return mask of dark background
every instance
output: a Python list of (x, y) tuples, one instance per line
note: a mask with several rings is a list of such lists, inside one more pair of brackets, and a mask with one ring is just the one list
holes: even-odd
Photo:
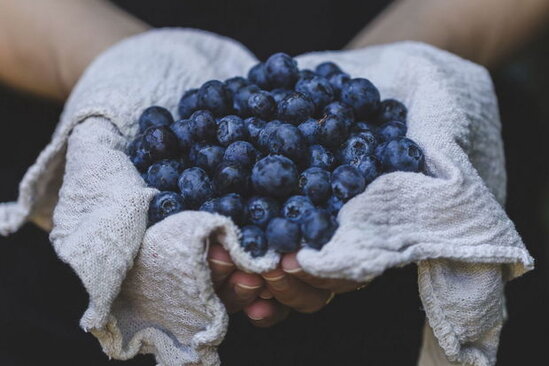
[[(549, 326), (549, 277), (547, 271), (547, 231), (549, 220), (549, 147), (547, 143), (549, 114), (549, 59), (548, 34), (529, 44), (493, 73), (500, 104), (509, 180), (507, 210), (536, 262), (536, 270), (508, 284), (506, 290), (509, 319), (503, 330), (497, 365), (530, 364), (545, 357)], [(417, 357), (424, 314), (418, 297), (414, 265), (404, 269), (389, 271), (363, 291), (337, 297), (329, 307), (313, 316), (293, 315), (291, 319), (271, 329), (254, 329), (239, 315), (232, 317), (229, 333), (220, 350), (224, 364), (229, 365), (371, 365), (413, 365)], [(19, 232), (8, 238), (0, 238), (0, 365), (34, 365), (40, 363), (63, 365), (153, 365), (151, 358), (143, 357), (128, 363), (107, 360), (95, 339), (78, 328), (78, 321), (87, 304), (87, 296), (78, 279), (67, 266), (57, 260), (45, 233), (28, 224)], [(274, 52), (282, 51), (295, 55), (308, 51), (341, 48), (385, 5), (383, 1), (323, 1), (307, 2), (250, 0), (232, 1), (121, 1), (116, 2), (154, 26), (185, 26), (206, 29), (235, 38), (247, 46), (262, 59)], [(0, 117), (2, 124), (0, 150), (0, 202), (16, 199), (19, 180), (49, 140), (61, 110), (60, 106), (0, 87)]]

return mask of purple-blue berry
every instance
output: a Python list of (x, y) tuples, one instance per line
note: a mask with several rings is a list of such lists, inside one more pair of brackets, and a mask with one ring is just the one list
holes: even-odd
[(305, 157), (306, 145), (306, 141), (297, 127), (286, 123), (278, 126), (271, 134), (267, 145), (269, 153), (283, 155), (291, 159), (296, 162)]
[(199, 110), (192, 114), (189, 120), (189, 126), (194, 137), (196, 141), (207, 140), (211, 140), (215, 139), (216, 129), (217, 126), (214, 115), (208, 110)]
[(379, 136), (380, 140), (384, 142), (399, 138), (405, 136), (407, 131), (407, 125), (399, 121), (389, 121), (380, 126), (377, 131), (377, 135)]
[(298, 125), (298, 128), (304, 138), (309, 145), (312, 145), (318, 142), (317, 139), (317, 135), (319, 124), (318, 120), (314, 119), (315, 118), (311, 118)]
[(184, 170), (180, 176), (178, 181), (178, 185), (184, 200), (185, 204), (192, 208), (198, 208), (203, 202), (212, 198), (214, 193), (212, 182), (206, 172), (202, 168), (195, 167)]
[(298, 174), (296, 166), (292, 160), (280, 155), (272, 155), (259, 160), (254, 166), (252, 172), (252, 182), (255, 189), (258, 193), (280, 198), (288, 196), (297, 190)]
[(279, 118), (285, 121), (296, 125), (303, 122), (313, 115), (315, 109), (315, 105), (310, 97), (302, 93), (297, 92), (293, 92), (287, 96), (277, 105), (277, 114)]
[(214, 173), (219, 165), (222, 161), (226, 150), (222, 147), (214, 145), (206, 145), (200, 147), (193, 156), (194, 164), (209, 173)]
[(139, 118), (138, 122), (140, 132), (145, 131), (148, 127), (169, 126), (174, 122), (172, 114), (166, 109), (162, 107), (158, 106), (152, 106), (145, 109)]
[(262, 90), (256, 85), (249, 85), (239, 89), (234, 95), (233, 100), (233, 108), (238, 115), (246, 117), (252, 114), (249, 108), (248, 101), (251, 95), (259, 92)]
[(302, 219), (300, 227), (305, 244), (306, 246), (319, 250), (327, 243), (329, 242), (338, 227), (336, 219), (328, 211), (321, 209), (315, 209)]
[(308, 153), (308, 162), (310, 167), (316, 167), (327, 170), (332, 170), (336, 162), (335, 156), (332, 152), (321, 145), (310, 145)]
[(244, 251), (249, 253), (254, 258), (260, 257), (265, 255), (268, 249), (268, 245), (267, 240), (263, 231), (258, 226), (249, 225), (242, 227), (241, 232), (240, 244)]
[(269, 119), (273, 116), (276, 109), (276, 103), (273, 97), (269, 92), (264, 91), (260, 91), (255, 93), (251, 94), (248, 100), (248, 109), (252, 115), (264, 119)]
[(387, 142), (379, 153), (381, 162), (385, 171), (388, 172), (400, 171), (411, 172), (423, 172), (425, 168), (425, 160), (423, 152), (419, 146), (413, 141), (407, 138), (398, 138)]
[(236, 77), (230, 78), (224, 81), (226, 87), (230, 90), (233, 95), (240, 89), (251, 84), (250, 83), (247, 79), (238, 76)]
[(280, 204), (275, 200), (271, 198), (267, 197), (260, 196), (256, 196), (249, 199), (246, 206), (246, 213), (247, 221), (255, 225), (259, 226), (263, 228), (267, 226), (268, 222), (275, 217), (278, 217), (280, 213)]
[(323, 113), (325, 115), (334, 115), (340, 117), (345, 123), (348, 129), (350, 129), (354, 122), (354, 113), (352, 108), (348, 105), (339, 101), (336, 101), (329, 104), (324, 108)]
[(348, 135), (348, 129), (346, 124), (342, 118), (338, 116), (332, 115), (328, 115), (319, 120), (319, 127), (317, 132), (318, 140), (321, 144), (326, 146), (335, 148), (341, 145), (347, 139)]
[(266, 68), (264, 63), (258, 63), (250, 69), (248, 73), (248, 77), (249, 81), (258, 86), (262, 89), (267, 90), (272, 89), (267, 76)]
[(282, 218), (275, 218), (270, 221), (265, 232), (269, 248), (280, 253), (289, 253), (297, 251), (299, 249), (301, 240), (301, 231), (298, 223)]
[(243, 221), (244, 213), (244, 203), (242, 198), (239, 194), (233, 193), (229, 193), (219, 198), (215, 204), (215, 208), (216, 212), (222, 215), (229, 217), (233, 220), (235, 224), (239, 225)]
[(215, 116), (221, 116), (230, 113), (232, 105), (232, 98), (231, 91), (221, 81), (215, 80), (210, 80), (201, 86), (198, 92), (198, 99), (200, 107), (211, 111)]
[(241, 140), (246, 140), (248, 136), (247, 128), (244, 122), (240, 117), (233, 115), (228, 115), (222, 118), (221, 118), (217, 126), (217, 139), (219, 143), (223, 146), (227, 146), (236, 141)]
[(342, 70), (333, 62), (327, 61), (329, 62), (324, 62), (318, 65), (315, 69), (316, 74), (317, 74), (324, 77), (328, 77), (334, 74), (341, 73), (342, 73)]
[(356, 135), (349, 138), (343, 145), (340, 154), (340, 159), (341, 163), (355, 165), (353, 164), (361, 160), (361, 158), (367, 155), (373, 154), (376, 146), (375, 142), (369, 141), (358, 135)]
[(351, 106), (355, 113), (355, 117), (358, 119), (366, 119), (377, 113), (380, 102), (380, 94), (378, 90), (369, 80), (362, 78), (355, 78), (345, 84), (341, 91), (341, 101)]
[(157, 161), (163, 159), (175, 157), (178, 151), (178, 141), (176, 136), (171, 129), (165, 126), (159, 126), (157, 127), (150, 127), (143, 133), (142, 138), (141, 147), (149, 151), (152, 160)]
[(289, 198), (283, 205), (281, 210), (282, 216), (291, 221), (299, 222), (310, 212), (315, 209), (313, 202), (306, 196), (300, 195), (296, 195)]
[(250, 143), (246, 141), (236, 141), (229, 145), (226, 149), (224, 153), (224, 159), (225, 161), (237, 163), (243, 166), (251, 168), (257, 161), (259, 159), (260, 155), (259, 151)]
[(358, 169), (350, 165), (341, 165), (332, 172), (331, 182), (333, 194), (343, 201), (347, 201), (358, 194), (363, 192), (366, 186), (365, 179)]
[(381, 164), (379, 160), (373, 155), (366, 155), (359, 160), (351, 164), (359, 170), (364, 177), (366, 185), (370, 184), (371, 182), (383, 173), (383, 169)]
[(201, 108), (198, 99), (198, 89), (192, 89), (185, 92), (180, 100), (178, 107), (178, 111), (181, 119), (185, 119), (190, 117), (192, 113)]
[(302, 79), (297, 82), (295, 86), (296, 91), (308, 96), (313, 102), (315, 106), (315, 110), (319, 112), (328, 104), (332, 102), (335, 98), (335, 94), (331, 85), (328, 80), (320, 76), (316, 76), (310, 79)]
[(178, 189), (177, 185), (178, 179), (184, 167), (180, 161), (167, 159), (156, 162), (148, 168), (145, 180), (150, 187), (153, 187), (161, 191), (175, 191)]
[(148, 215), (148, 225), (150, 226), (156, 223), (173, 214), (183, 211), (185, 207), (182, 196), (176, 193), (167, 191), (169, 192), (161, 192), (154, 196), (149, 206)]
[(258, 142), (260, 132), (262, 131), (266, 124), (266, 121), (263, 120), (256, 117), (250, 117), (246, 119), (245, 118), (244, 122), (246, 126), (249, 137), (251, 142), (257, 145), (259, 141)]
[(195, 142), (194, 134), (190, 125), (190, 119), (182, 119), (173, 123), (170, 128), (175, 135), (177, 139), (179, 150), (185, 152), (189, 151)]
[(328, 199), (331, 194), (331, 181), (330, 183), (331, 176), (330, 172), (320, 168), (314, 167), (306, 170), (300, 175), (299, 182), (299, 188), (302, 195), (306, 196), (315, 204), (320, 204)]
[(290, 56), (284, 53), (277, 53), (270, 56), (265, 63), (265, 68), (266, 76), (270, 86), (274, 88), (292, 88), (297, 80), (298, 72), (297, 62)]
[(235, 193), (239, 193), (244, 195), (248, 193), (250, 180), (250, 172), (248, 168), (235, 162), (228, 161), (224, 161), (217, 167), (217, 171), (214, 177), (214, 186), (217, 194)]
[(407, 109), (402, 103), (397, 100), (393, 99), (386, 99), (381, 102), (380, 105), (377, 117), (378, 124), (382, 124), (391, 121), (398, 121), (406, 123), (407, 119)]

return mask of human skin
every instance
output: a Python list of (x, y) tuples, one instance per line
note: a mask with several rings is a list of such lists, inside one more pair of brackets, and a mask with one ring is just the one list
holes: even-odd
[[(126, 37), (146, 31), (149, 26), (104, 0), (0, 0), (0, 80), (13, 87), (51, 99), (64, 101), (88, 64), (105, 49)], [(395, 2), (347, 44), (349, 49), (404, 40), (414, 40), (432, 44), (489, 67), (497, 64), (541, 30), (549, 16), (549, 0), (402, 0)], [(336, 294), (357, 290), (362, 284), (350, 281), (316, 278), (302, 271), (294, 253), (283, 255), (278, 269), (262, 274), (249, 274), (237, 269), (226, 250), (217, 243), (209, 247), (208, 258), (216, 291), (229, 312), (244, 311), (254, 325), (261, 327), (270, 326), (286, 318), (292, 310), (307, 313), (318, 311)]]

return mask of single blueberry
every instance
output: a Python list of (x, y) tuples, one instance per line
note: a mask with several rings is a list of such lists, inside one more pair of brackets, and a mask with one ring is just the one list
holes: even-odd
[(236, 193), (247, 194), (249, 190), (250, 174), (249, 169), (235, 162), (225, 161), (218, 165), (217, 171), (214, 177), (214, 183), (215, 189), (218, 195), (229, 193)]
[(250, 116), (251, 112), (249, 108), (248, 101), (251, 95), (259, 92), (262, 90), (256, 85), (248, 85), (238, 90), (234, 96), (233, 101), (233, 108), (239, 116), (244, 117)]
[(333, 216), (337, 216), (337, 215), (343, 206), (344, 205), (344, 201), (333, 195), (325, 202), (324, 208)]
[(306, 141), (297, 127), (286, 123), (277, 127), (272, 133), (267, 145), (270, 153), (283, 155), (295, 161), (301, 161), (305, 158), (306, 146)]
[(407, 131), (407, 125), (399, 121), (390, 121), (385, 123), (378, 128), (377, 133), (381, 141), (388, 141), (405, 136)]
[(281, 210), (282, 216), (289, 220), (296, 222), (300, 222), (308, 213), (315, 209), (315, 207), (309, 197), (301, 195), (296, 195), (289, 198), (283, 205)]
[(178, 180), (178, 185), (184, 200), (185, 204), (192, 208), (198, 208), (203, 202), (212, 198), (214, 192), (212, 183), (206, 172), (202, 169), (197, 167), (193, 167), (183, 171)]
[(324, 62), (320, 64), (315, 68), (315, 70), (316, 74), (324, 77), (328, 77), (334, 74), (338, 73), (342, 73), (342, 71), (335, 63), (331, 62)]
[(268, 145), (272, 135), (281, 124), (282, 126), (282, 122), (278, 120), (275, 120), (268, 122), (265, 126), (259, 133), (257, 140), (257, 144), (262, 151), (268, 151)]
[(398, 138), (387, 142), (383, 149), (380, 153), (381, 157), (380, 159), (384, 169), (387, 172), (401, 171), (412, 172), (423, 172), (425, 167), (425, 160), (423, 152), (419, 146), (413, 141), (407, 138)]
[(217, 128), (217, 139), (222, 146), (227, 146), (233, 142), (240, 140), (246, 140), (248, 136), (247, 130), (246, 126), (244, 122), (240, 117), (233, 115), (229, 115), (220, 119)]
[(249, 81), (256, 85), (265, 90), (269, 90), (271, 87), (267, 77), (266, 69), (264, 63), (258, 63), (250, 69), (248, 73), (248, 77)]
[(350, 76), (348, 74), (344, 73), (335, 73), (337, 74), (332, 74), (329, 78), (330, 85), (331, 85), (333, 89), (336, 96), (337, 97), (339, 97), (343, 88), (344, 85), (351, 80)]
[(184, 93), (179, 103), (178, 108), (180, 118), (184, 119), (189, 118), (194, 111), (198, 110), (200, 106), (198, 98), (198, 89), (191, 89)]
[(306, 245), (315, 249), (320, 250), (324, 245), (330, 241), (338, 226), (336, 219), (326, 210), (320, 209), (316, 209), (303, 218), (301, 225), (302, 236)]
[(221, 81), (215, 80), (210, 80), (201, 86), (198, 92), (198, 98), (200, 107), (211, 111), (215, 116), (221, 116), (230, 113), (232, 105), (232, 96), (230, 90)]
[(348, 129), (353, 125), (354, 119), (354, 113), (352, 108), (344, 103), (336, 101), (329, 104), (325, 107), (323, 111), (324, 115), (334, 115), (340, 117), (345, 123)]
[(245, 78), (237, 76), (237, 77), (230, 78), (226, 80), (225, 81), (225, 85), (233, 94), (237, 93), (237, 91), (243, 87), (250, 85), (250, 82)]
[(154, 161), (148, 148), (143, 147), (143, 141), (142, 136), (138, 136), (130, 145), (128, 154), (131, 161), (137, 169), (141, 172), (145, 171)]
[(383, 170), (380, 161), (373, 155), (366, 155), (356, 162), (355, 161), (352, 165), (356, 167), (362, 174), (364, 176), (366, 185), (370, 183), (379, 176), (381, 175)]
[(216, 212), (222, 215), (229, 217), (233, 220), (235, 224), (239, 225), (243, 221), (244, 211), (244, 203), (240, 195), (235, 193), (229, 193), (219, 198), (215, 206)]
[(211, 146), (211, 145), (203, 141), (199, 142), (197, 142), (193, 145), (189, 151), (188, 157), (188, 161), (190, 162), (189, 166), (190, 165), (196, 166), (197, 164), (198, 155), (199, 151), (206, 147)]
[(269, 92), (263, 91), (259, 91), (249, 96), (248, 103), (248, 107), (251, 114), (257, 117), (264, 119), (270, 119), (273, 115), (276, 109), (276, 103), (273, 97)]
[(346, 201), (363, 192), (366, 186), (365, 179), (358, 169), (350, 165), (341, 165), (332, 172), (331, 182), (333, 194), (342, 200)]
[(196, 141), (205, 140), (212, 140), (215, 138), (217, 126), (214, 115), (210, 111), (206, 110), (199, 110), (192, 114), (189, 120), (189, 126), (194, 137)]
[(309, 153), (308, 162), (310, 167), (316, 167), (327, 170), (332, 170), (336, 161), (334, 154), (323, 146), (321, 145), (311, 145), (309, 148)]
[(265, 127), (266, 123), (265, 121), (260, 119), (256, 117), (250, 117), (246, 119), (245, 118), (244, 122), (246, 126), (251, 143), (252, 141), (254, 144), (258, 144), (259, 135), (262, 129)]
[(359, 137), (365, 140), (368, 144), (373, 146), (375, 147), (377, 146), (379, 142), (378, 135), (372, 131), (370, 130), (363, 130), (365, 131), (355, 132), (351, 134), (351, 137)]
[(268, 197), (256, 196), (249, 199), (246, 206), (246, 213), (247, 221), (255, 225), (265, 228), (269, 221), (275, 217), (279, 216), (280, 210), (280, 204), (275, 200)]
[(139, 129), (141, 133), (150, 127), (164, 126), (168, 126), (172, 124), (174, 120), (170, 112), (166, 109), (162, 107), (158, 106), (152, 106), (145, 109), (139, 118)]
[(317, 134), (319, 142), (324, 145), (330, 147), (338, 147), (347, 139), (348, 135), (348, 131), (347, 126), (342, 118), (338, 116), (332, 115), (328, 115), (319, 120), (319, 126)]
[(316, 76), (315, 72), (309, 69), (303, 69), (298, 72), (298, 79), (307, 79)]
[(335, 95), (332, 87), (328, 80), (323, 77), (316, 76), (310, 79), (302, 79), (297, 82), (295, 86), (295, 90), (302, 93), (310, 98), (313, 102), (315, 106), (315, 110), (319, 112), (328, 104), (334, 100)]
[(206, 201), (200, 206), (199, 211), (201, 211), (213, 213), (217, 212), (216, 210), (218, 199), (211, 199)]
[(161, 192), (155, 195), (150, 203), (148, 213), (148, 225), (150, 226), (156, 223), (173, 214), (183, 211), (185, 208), (183, 198), (177, 193), (167, 191), (169, 192)]
[(277, 105), (287, 96), (292, 93), (292, 91), (287, 89), (285, 89), (277, 88), (270, 91), (270, 92), (274, 99)]
[(165, 159), (152, 164), (147, 170), (146, 181), (148, 185), (162, 191), (176, 191), (178, 187), (177, 186), (178, 179), (184, 167), (180, 161)]
[(300, 175), (299, 182), (300, 193), (306, 196), (315, 204), (319, 204), (327, 200), (331, 193), (330, 172), (320, 168), (314, 167), (306, 170)]
[(226, 148), (224, 155), (224, 160), (237, 163), (245, 167), (251, 168), (256, 162), (259, 158), (260, 154), (258, 150), (250, 143), (246, 141), (235, 141)]
[(298, 250), (301, 242), (301, 232), (299, 224), (283, 218), (273, 218), (268, 225), (266, 231), (266, 236), (269, 248), (281, 253), (290, 253)]
[(244, 251), (249, 253), (254, 258), (260, 257), (265, 255), (268, 249), (268, 245), (267, 240), (263, 231), (258, 226), (249, 225), (241, 228), (241, 235), (240, 244)]
[(398, 121), (406, 123), (407, 117), (407, 109), (402, 103), (397, 100), (393, 99), (385, 99), (380, 104), (379, 111), (377, 116), (377, 120), (378, 124), (381, 124), (392, 121)]
[(201, 147), (193, 156), (194, 164), (209, 173), (214, 173), (219, 165), (223, 160), (225, 149), (222, 147), (214, 145), (206, 145)]
[(277, 110), (278, 117), (289, 123), (298, 124), (308, 119), (315, 112), (315, 106), (312, 100), (304, 94), (297, 92), (292, 92), (278, 103)]
[(380, 94), (378, 90), (369, 80), (362, 78), (355, 78), (345, 84), (341, 91), (341, 101), (351, 106), (355, 113), (355, 117), (358, 119), (365, 119), (377, 113), (380, 102)]
[(367, 155), (374, 153), (376, 145), (368, 141), (360, 136), (351, 136), (344, 144), (340, 152), (340, 162), (344, 164), (349, 164), (353, 165), (353, 162), (357, 162), (361, 160), (361, 158)]
[(317, 135), (319, 124), (318, 120), (314, 119), (315, 118), (311, 118), (298, 125), (298, 128), (308, 144), (311, 145), (317, 143)]
[(254, 166), (252, 172), (252, 182), (255, 190), (261, 194), (269, 195), (280, 198), (288, 196), (297, 190), (298, 173), (294, 163), (289, 159), (280, 155), (272, 155), (259, 160)]
[(177, 138), (178, 146), (180, 150), (184, 152), (188, 151), (192, 147), (195, 142), (194, 135), (191, 127), (190, 126), (190, 120), (186, 119), (182, 119), (177, 121), (172, 124), (170, 128)]
[(298, 72), (297, 62), (290, 56), (284, 53), (275, 53), (266, 60), (265, 65), (265, 70), (267, 79), (271, 87), (278, 88), (292, 88), (297, 80)]
[(142, 140), (142, 147), (150, 152), (151, 158), (155, 161), (173, 157), (177, 154), (178, 148), (178, 139), (171, 129), (165, 126), (160, 126), (156, 127), (150, 127), (143, 133)]

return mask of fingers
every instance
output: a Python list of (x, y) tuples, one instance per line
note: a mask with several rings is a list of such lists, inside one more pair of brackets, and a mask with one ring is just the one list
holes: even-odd
[(236, 268), (229, 254), (220, 244), (215, 244), (210, 246), (207, 256), (211, 273), (212, 280), (215, 289), (218, 289), (224, 282), (230, 274), (234, 272)]
[(281, 263), (282, 270), (286, 273), (315, 288), (329, 290), (337, 294), (353, 291), (361, 287), (360, 283), (354, 281), (335, 279), (325, 279), (316, 277), (303, 271), (296, 258), (297, 253), (290, 253), (283, 256)]
[(244, 311), (252, 324), (258, 327), (269, 327), (274, 325), (287, 318), (290, 312), (289, 308), (279, 303), (275, 300), (270, 300), (258, 299), (246, 307)]
[(227, 311), (231, 313), (239, 311), (254, 301), (260, 293), (264, 285), (264, 282), (260, 275), (250, 274), (236, 270), (230, 275), (225, 284), (222, 285), (218, 292), (218, 295), (226, 307)]
[(262, 274), (268, 289), (276, 299), (282, 304), (286, 305), (299, 312), (308, 313), (316, 312), (326, 305), (327, 300), (331, 297), (331, 291), (322, 289), (315, 288), (286, 273), (281, 268)]

